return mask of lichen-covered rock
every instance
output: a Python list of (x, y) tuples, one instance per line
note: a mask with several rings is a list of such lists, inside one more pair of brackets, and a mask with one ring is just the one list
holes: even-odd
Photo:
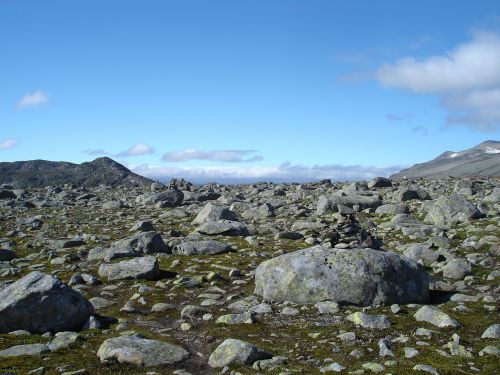
[(98, 272), (100, 276), (108, 278), (108, 281), (127, 279), (137, 279), (156, 280), (160, 275), (160, 271), (158, 262), (156, 257), (150, 256), (140, 257), (115, 263), (104, 263), (100, 265)]
[(361, 312), (356, 312), (348, 315), (346, 319), (364, 328), (375, 329), (385, 329), (390, 328), (391, 324), (388, 318), (384, 315), (374, 315), (368, 314)]
[(128, 363), (144, 367), (163, 365), (169, 365), (181, 362), (185, 360), (189, 357), (189, 352), (181, 347), (167, 343), (162, 341), (146, 339), (139, 335), (125, 335), (119, 337), (108, 339), (103, 342), (99, 348), (97, 354), (101, 361), (112, 359), (116, 360), (121, 363)]
[(251, 312), (243, 312), (245, 313), (237, 314), (229, 314), (220, 316), (216, 321), (216, 323), (221, 324), (252, 324), (256, 322), (255, 315), (255, 313)]
[(445, 327), (459, 327), (460, 325), (456, 320), (452, 318), (447, 314), (434, 307), (430, 306), (423, 306), (414, 314), (414, 318), (418, 321), (424, 321), (434, 325), (442, 328)]
[(255, 280), (256, 285), (255, 293), (261, 295), (264, 299), (278, 302), (289, 301), (305, 304), (314, 303), (328, 300), (344, 304), (353, 304), (362, 306), (398, 303), (404, 304), (411, 303), (426, 303), (429, 299), (428, 276), (421, 265), (397, 254), (369, 249), (329, 249), (321, 247), (314, 247), (275, 257), (260, 264), (256, 271)]
[(425, 221), (438, 225), (451, 225), (460, 222), (465, 222), (474, 219), (478, 219), (481, 215), (480, 211), (469, 201), (464, 197), (457, 194), (447, 196), (441, 196), (433, 202), (425, 218)]
[(269, 359), (272, 358), (272, 354), (262, 350), (247, 342), (235, 339), (227, 339), (218, 346), (210, 356), (208, 363), (213, 368), (221, 368), (230, 365), (250, 365), (259, 360)]
[(82, 295), (65, 284), (60, 280), (50, 275), (35, 271), (16, 281), (0, 291), (0, 333), (4, 333), (17, 330), (26, 330), (33, 333), (40, 333), (79, 330), (93, 312), (93, 307)]

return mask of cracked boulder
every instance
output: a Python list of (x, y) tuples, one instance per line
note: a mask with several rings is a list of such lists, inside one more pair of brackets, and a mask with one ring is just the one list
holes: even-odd
[(17, 330), (24, 330), (34, 333), (69, 331), (79, 330), (93, 313), (93, 307), (82, 295), (65, 284), (60, 280), (50, 275), (35, 271), (16, 281), (0, 291), (0, 333), (4, 333)]

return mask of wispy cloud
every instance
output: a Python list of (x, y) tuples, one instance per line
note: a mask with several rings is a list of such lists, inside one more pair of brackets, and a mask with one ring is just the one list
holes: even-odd
[(377, 176), (388, 176), (406, 167), (407, 166), (370, 166), (354, 165), (350, 166), (334, 164), (330, 165), (316, 165), (312, 166), (296, 165), (287, 162), (280, 165), (274, 166), (252, 166), (248, 167), (224, 166), (173, 167), (153, 166), (146, 164), (134, 166), (129, 166), (134, 172), (155, 179), (165, 180), (173, 177), (184, 178), (198, 183), (202, 183), (214, 181), (224, 183), (244, 183), (260, 181), (291, 182), (317, 181), (321, 179), (329, 178), (333, 180), (353, 180), (370, 179)]
[(24, 95), (17, 103), (16, 106), (19, 109), (23, 109), (31, 107), (36, 107), (45, 104), (49, 101), (49, 96), (44, 92), (40, 90)]
[(0, 142), (0, 150), (5, 150), (13, 148), (17, 146), (18, 145), (18, 141), (14, 139), (6, 139)]
[(129, 157), (145, 155), (149, 154), (153, 154), (156, 150), (154, 148), (145, 144), (139, 143), (135, 145), (124, 151), (117, 154), (116, 155), (116, 156), (121, 157)]
[(400, 114), (394, 113), (390, 113), (386, 115), (387, 120), (391, 122), (399, 122), (403, 121), (404, 122), (411, 123), (414, 117), (414, 115), (413, 114), (409, 114), (401, 113)]
[(203, 151), (195, 149), (184, 149), (186, 150), (171, 151), (164, 154), (161, 160), (168, 162), (178, 162), (196, 160), (207, 160), (233, 163), (248, 162), (255, 162), (264, 160), (262, 156), (256, 155), (249, 157), (248, 156), (257, 152), (256, 150), (221, 150)]
[(83, 152), (89, 155), (108, 155), (109, 153), (108, 151), (101, 149), (87, 149), (83, 151)]
[(471, 41), (459, 45), (453, 50), (442, 55), (434, 56), (421, 60), (408, 57), (399, 60), (394, 64), (384, 64), (378, 69), (376, 77), (380, 84), (386, 87), (391, 87), (407, 89), (413, 92), (423, 94), (436, 94), (440, 96), (442, 105), (448, 112), (447, 125), (465, 125), (472, 129), (480, 131), (494, 131), (500, 129), (500, 35), (495, 33), (482, 31), (474, 33)]

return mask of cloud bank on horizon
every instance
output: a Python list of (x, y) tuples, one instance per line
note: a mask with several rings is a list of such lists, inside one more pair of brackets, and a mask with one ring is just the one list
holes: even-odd
[(216, 182), (227, 183), (245, 183), (261, 181), (284, 182), (301, 182), (316, 181), (324, 179), (331, 179), (336, 181), (353, 180), (369, 180), (378, 176), (389, 176), (408, 166), (378, 166), (344, 165), (335, 164), (306, 166), (302, 165), (292, 165), (289, 161), (276, 166), (253, 166), (242, 168), (231, 166), (202, 166), (188, 167), (150, 166), (146, 164), (128, 166), (132, 171), (143, 176), (164, 181), (174, 177), (186, 179), (198, 183)]
[(256, 150), (224, 150), (202, 151), (194, 149), (185, 149), (187, 150), (173, 151), (169, 151), (162, 156), (162, 160), (166, 162), (179, 162), (195, 160), (208, 160), (232, 163), (253, 162), (265, 160), (262, 156), (258, 155), (247, 157), (249, 154), (253, 154), (257, 152)]

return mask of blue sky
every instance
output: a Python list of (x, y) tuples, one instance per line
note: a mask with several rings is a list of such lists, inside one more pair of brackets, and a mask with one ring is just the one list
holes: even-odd
[(183, 176), (193, 180), (245, 181), (270, 179), (361, 178), (389, 174), (405, 166), (434, 158), (443, 151), (466, 149), (488, 139), (500, 140), (500, 4), (499, 0), (427, 1), (362, 1), (42, 1), (2, 0), (0, 10), (0, 161), (42, 159), (81, 162), (109, 155), (137, 172), (153, 177)]

